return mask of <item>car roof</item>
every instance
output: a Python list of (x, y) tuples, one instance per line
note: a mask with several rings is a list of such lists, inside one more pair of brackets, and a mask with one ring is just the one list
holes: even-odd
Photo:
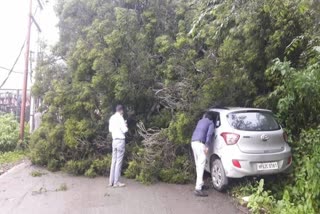
[(255, 108), (241, 107), (216, 107), (208, 109), (208, 111), (226, 112), (243, 111), (266, 111), (271, 112), (271, 110), (259, 108)]

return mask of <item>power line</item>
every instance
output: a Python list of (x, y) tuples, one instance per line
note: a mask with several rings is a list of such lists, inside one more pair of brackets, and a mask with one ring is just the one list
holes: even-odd
[(24, 48), (26, 41), (24, 41), (24, 42), (16, 59), (7, 76), (0, 86), (0, 90), (1, 89), (9, 78), (20, 57)]
[[(11, 69), (1, 66), (0, 65), (0, 69), (7, 70), (7, 71), (11, 71)], [(22, 71), (12, 71), (12, 73), (24, 74), (23, 73)]]
[[(1, 69), (9, 70), (9, 72), (7, 76), (0, 86), (0, 90), (2, 88), (9, 78), (12, 73), (18, 73), (14, 71), (13, 70), (19, 59), (21, 55), (25, 45), (26, 41), (27, 40), (25, 40), (20, 50), (19, 54), (14, 63), (11, 69), (8, 69), (1, 66), (3, 68)], [(36, 15), (37, 11), (39, 7), (40, 6), (37, 6), (33, 14), (34, 15), (30, 14), (31, 18)], [(35, 19), (30, 20), (35, 22)]]

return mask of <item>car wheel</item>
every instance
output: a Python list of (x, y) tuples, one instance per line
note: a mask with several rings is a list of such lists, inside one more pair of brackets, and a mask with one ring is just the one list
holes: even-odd
[(214, 188), (219, 191), (223, 191), (226, 187), (228, 184), (228, 178), (226, 177), (224, 169), (222, 163), (220, 159), (213, 159), (211, 165), (211, 174), (213, 185)]

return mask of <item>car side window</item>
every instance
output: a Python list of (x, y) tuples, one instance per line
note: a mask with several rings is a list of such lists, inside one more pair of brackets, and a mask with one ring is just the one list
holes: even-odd
[(214, 112), (215, 114), (215, 128), (219, 128), (221, 124), (220, 115), (220, 113), (218, 112)]
[(218, 112), (217, 115), (215, 125), (216, 128), (220, 127), (221, 124), (220, 115)]

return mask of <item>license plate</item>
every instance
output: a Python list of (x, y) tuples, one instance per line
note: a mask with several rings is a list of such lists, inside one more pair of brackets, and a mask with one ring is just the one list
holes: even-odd
[(257, 163), (257, 170), (261, 171), (262, 170), (269, 170), (278, 169), (278, 163), (276, 162), (269, 162), (267, 163)]

